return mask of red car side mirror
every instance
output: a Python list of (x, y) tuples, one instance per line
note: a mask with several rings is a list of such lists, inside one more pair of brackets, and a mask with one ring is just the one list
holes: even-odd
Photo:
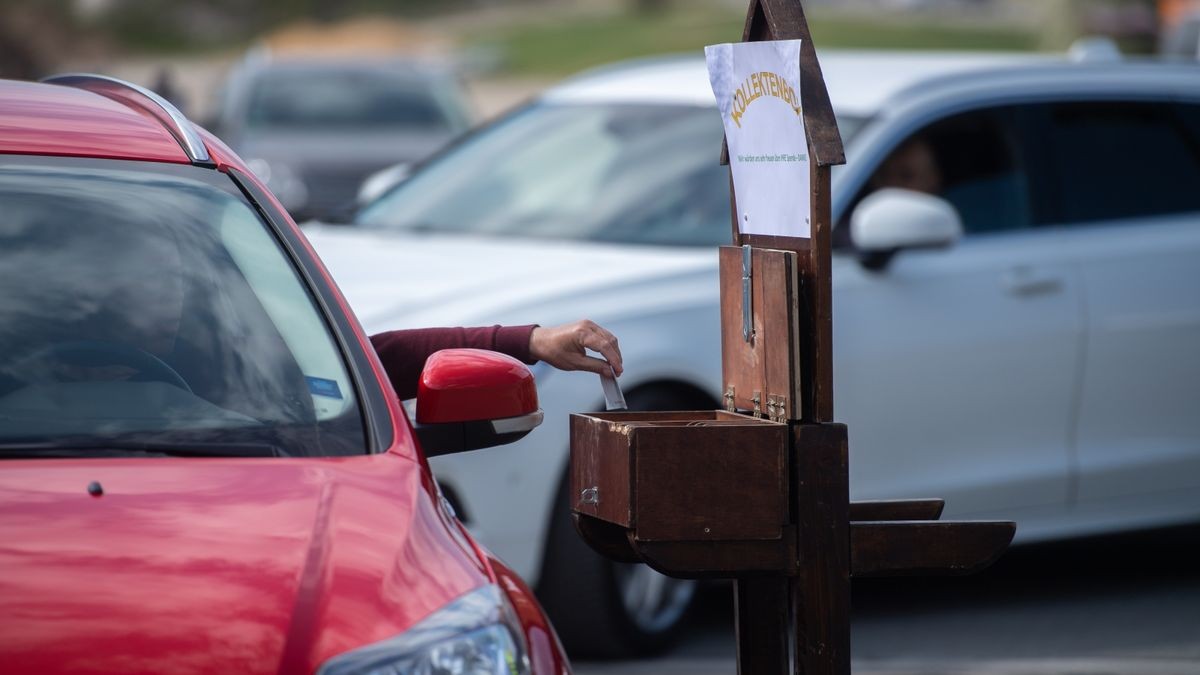
[(543, 422), (543, 413), (539, 407), (535, 380), (527, 366), (514, 358), (496, 352), (473, 349), (449, 349), (434, 353), (426, 362), (418, 388), (416, 420), (416, 433), (427, 456), (449, 454), (511, 443), (523, 437)]

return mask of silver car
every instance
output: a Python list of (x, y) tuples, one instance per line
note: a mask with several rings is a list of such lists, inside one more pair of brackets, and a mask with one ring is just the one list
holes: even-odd
[(470, 127), (470, 119), (461, 85), (451, 69), (412, 59), (278, 58), (261, 51), (253, 52), (232, 72), (220, 96), (218, 115), (212, 122), (217, 131), (270, 187), (297, 221), (318, 218), (337, 222), (352, 211), (358, 187), (366, 176), (393, 164), (414, 162), (424, 158)]

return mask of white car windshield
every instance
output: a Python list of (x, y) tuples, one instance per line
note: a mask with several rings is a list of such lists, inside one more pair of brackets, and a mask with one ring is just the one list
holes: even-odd
[(429, 163), (402, 184), (364, 209), (356, 220), (362, 226), (403, 230), (679, 245), (715, 245), (729, 241), (728, 169), (717, 162), (723, 130), (718, 113), (711, 107), (678, 105), (562, 104), (535, 103), (472, 136)]

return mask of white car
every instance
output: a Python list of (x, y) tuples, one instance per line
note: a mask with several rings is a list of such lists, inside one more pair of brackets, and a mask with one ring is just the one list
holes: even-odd
[[(836, 418), (850, 427), (852, 498), (943, 497), (948, 517), (1015, 519), (1019, 543), (1200, 520), (1200, 67), (1149, 63), (1076, 63), (1063, 58), (952, 54), (826, 53), (822, 64), (846, 144), (848, 163), (833, 174)], [(721, 387), (716, 246), (730, 241), (727, 168), (717, 165), (722, 131), (701, 57), (638, 62), (604, 69), (571, 80), (440, 154), (359, 214), (356, 228), (315, 226), (306, 230), (369, 331), (424, 326), (595, 320), (619, 335), (625, 358), (624, 390), (632, 407), (680, 409), (719, 408)], [(693, 586), (590, 555), (571, 530), (564, 493), (569, 413), (602, 408), (602, 390), (596, 376), (536, 368), (546, 418), (543, 429), (503, 451), (436, 458), (434, 469), (474, 533), (537, 587), (560, 632), (577, 655), (651, 649), (677, 626)]]

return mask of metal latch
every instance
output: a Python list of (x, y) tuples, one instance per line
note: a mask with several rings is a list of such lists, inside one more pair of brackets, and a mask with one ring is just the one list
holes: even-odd
[(756, 418), (761, 418), (763, 417), (761, 404), (762, 400), (760, 391), (754, 391), (751, 400), (753, 404), (752, 416)]
[(600, 500), (598, 487), (590, 487), (581, 491), (580, 499), (580, 503), (586, 505), (598, 505)]
[(742, 245), (742, 289), (743, 293), (742, 302), (743, 337), (746, 342), (750, 342), (753, 336), (752, 311), (752, 249), (750, 245)]

